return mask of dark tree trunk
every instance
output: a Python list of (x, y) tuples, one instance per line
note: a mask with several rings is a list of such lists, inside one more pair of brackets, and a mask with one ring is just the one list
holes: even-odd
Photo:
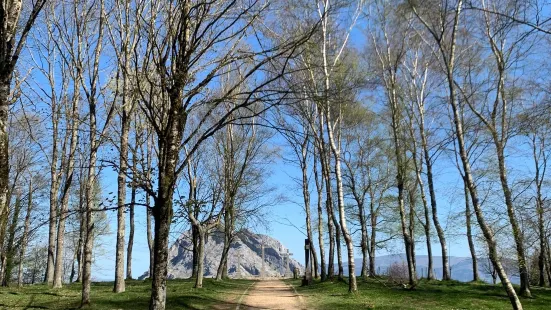
[(18, 221), (21, 208), (21, 199), (19, 195), (17, 195), (14, 207), (14, 212), (12, 217), (12, 221), (8, 229), (8, 238), (6, 246), (5, 262), (3, 266), (3, 273), (2, 286), (6, 287), (10, 285), (12, 277), (12, 273), (14, 265), (14, 260), (16, 253), (15, 238), (17, 226)]

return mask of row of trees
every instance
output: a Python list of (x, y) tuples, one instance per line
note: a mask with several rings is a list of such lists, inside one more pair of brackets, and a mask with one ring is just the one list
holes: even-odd
[[(523, 308), (501, 259), (514, 254), (521, 285), (519, 295), (530, 296), (530, 257), (537, 257), (537, 285), (551, 283), (551, 255), (549, 249), (549, 208), (546, 199), (549, 125), (545, 49), (548, 43), (547, 21), (540, 16), (546, 7), (529, 1), (499, 0), (474, 2), (454, 1), (298, 1), (291, 5), (282, 1), (156, 1), (82, 0), (69, 2), (52, 0), (28, 2), (13, 1), (0, 7), (2, 47), (0, 51), (0, 247), (2, 284), (8, 285), (17, 274), (18, 283), (43, 281), (57, 289), (68, 281), (82, 281), (82, 305), (89, 304), (94, 253), (99, 236), (107, 232), (105, 211), (117, 211), (115, 293), (125, 292), (125, 278), (131, 278), (136, 211), (145, 210), (147, 240), (150, 251), (151, 309), (165, 309), (169, 239), (173, 221), (191, 228), (195, 286), (201, 288), (206, 235), (216, 229), (224, 232), (224, 246), (216, 278), (220, 281), (228, 276), (227, 255), (237, 232), (253, 221), (263, 223), (266, 205), (279, 202), (266, 194), (274, 191), (265, 183), (278, 150), (270, 146), (276, 136), (287, 140), (292, 162), (297, 163), (307, 237), (318, 242), (312, 251), (313, 273), (323, 279), (344, 277), (344, 263), (348, 264), (349, 292), (356, 292), (355, 249), (359, 247), (362, 260), (361, 277), (376, 276), (376, 251), (399, 236), (403, 240), (410, 289), (417, 284), (416, 251), (420, 243), (429, 256), (427, 279), (434, 279), (433, 247), (437, 245), (442, 260), (443, 280), (450, 280), (448, 221), (442, 221), (442, 206), (451, 200), (456, 221), (467, 238), (473, 264), (473, 280), (479, 280), (477, 261), (485, 252), (516, 310)], [(111, 169), (117, 174), (117, 192), (105, 194), (101, 184)], [(48, 234), (47, 249), (42, 249), (35, 236), (44, 228)], [(43, 267), (35, 254), (45, 250), (47, 258)], [(441, 183), (459, 188), (446, 192)]]

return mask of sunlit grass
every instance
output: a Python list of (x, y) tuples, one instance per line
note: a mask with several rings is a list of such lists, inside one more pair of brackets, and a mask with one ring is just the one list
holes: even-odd
[[(317, 280), (312, 286), (300, 287), (300, 280), (288, 280), (304, 298), (308, 308), (321, 310), (328, 309), (450, 309), (512, 309), (508, 298), (500, 284), (495, 286), (482, 283), (464, 283), (453, 281), (439, 282), (422, 280), (414, 290), (409, 290), (388, 283), (383, 279), (369, 279), (365, 282), (358, 278), (358, 292), (354, 294), (348, 294), (348, 284), (342, 281), (329, 281), (321, 283)], [(551, 289), (532, 288), (533, 298), (521, 298), (524, 309), (551, 309)]]
[[(235, 303), (251, 282), (246, 280), (231, 280), (218, 282), (212, 279), (205, 279), (203, 289), (193, 289), (193, 280), (169, 280), (167, 287), (167, 309), (211, 309), (215, 308), (224, 309), (235, 309)], [(36, 285), (26, 286), (20, 289), (16, 287), (0, 288), (0, 309), (77, 309), (80, 305), (80, 297), (81, 285), (77, 283), (66, 286), (62, 289), (52, 289), (44, 285)], [(148, 309), (151, 286), (150, 281), (126, 281), (126, 292), (118, 294), (112, 292), (113, 286), (112, 282), (93, 283), (91, 296), (92, 304), (88, 309)]]

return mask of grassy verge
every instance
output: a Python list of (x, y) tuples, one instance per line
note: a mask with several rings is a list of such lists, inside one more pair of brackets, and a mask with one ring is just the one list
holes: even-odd
[[(307, 287), (300, 287), (300, 280), (288, 280), (297, 290), (299, 294), (303, 295), (309, 309), (327, 310), (340, 309), (453, 309), (511, 309), (509, 301), (502, 287), (479, 283), (462, 283), (454, 281), (445, 282), (433, 281), (421, 281), (415, 290), (408, 290), (385, 283), (384, 280), (376, 280), (370, 279), (366, 281), (358, 280), (358, 291), (355, 295), (347, 293), (348, 285), (344, 282), (316, 282), (312, 285)], [(532, 288), (533, 298), (522, 298), (523, 309), (551, 309), (551, 289)]]
[[(204, 279), (204, 289), (193, 289), (193, 280), (172, 280), (167, 283), (167, 309), (234, 309), (239, 297), (253, 281), (241, 280), (231, 280), (218, 282), (211, 279)], [(44, 285), (34, 285), (21, 288), (0, 288), (0, 309), (77, 309), (80, 304), (80, 284), (72, 284), (58, 290), (51, 289)], [(126, 281), (126, 293), (116, 294), (112, 293), (113, 282), (92, 283), (92, 304), (88, 309), (100, 310), (115, 309), (148, 309), (149, 298), (151, 289), (151, 283), (147, 281), (134, 281)]]

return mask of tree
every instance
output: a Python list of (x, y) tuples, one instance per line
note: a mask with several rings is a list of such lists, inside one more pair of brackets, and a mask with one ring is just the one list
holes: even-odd
[[(447, 3), (441, 4), (439, 1), (435, 7), (430, 7), (425, 4), (422, 6), (410, 0), (408, 2), (416, 17), (422, 24), (437, 45), (436, 47), (440, 55), (439, 60), (443, 68), (446, 75), (447, 84), (449, 95), (448, 101), (452, 111), (455, 134), (456, 137), (465, 180), (469, 189), (470, 196), (477, 220), (484, 235), (488, 248), (490, 259), (499, 276), (514, 309), (522, 309), (522, 306), (514, 289), (508, 278), (506, 273), (499, 259), (497, 251), (497, 247), (493, 232), (487, 223), (482, 212), (477, 190), (466, 149), (464, 132), (457, 100), (457, 94), (454, 74), (456, 55), (456, 43), (463, 3), (462, 0), (457, 1), (453, 7), (447, 6)], [(426, 19), (431, 18), (430, 24)], [(447, 22), (451, 17), (452, 23)]]
[[(20, 55), (27, 38), (36, 20), (46, 1), (47, 0), (38, 0), (27, 5), (30, 6), (23, 11), (23, 1), (19, 0), (3, 2), (0, 5), (0, 38), (1, 42), (0, 47), (0, 220), (0, 249), (4, 248), (4, 243), (5, 232), (8, 215), (9, 200), (8, 199), (9, 175), (9, 147), (8, 138), (9, 106), (14, 103), (12, 91), (12, 87), (14, 72)], [(21, 19), (22, 15), (26, 15), (26, 19)], [(21, 23), (24, 27), (19, 27)]]
[[(179, 176), (202, 143), (234, 120), (235, 113), (257, 103), (263, 102), (262, 111), (274, 104), (274, 95), (266, 87), (281, 77), (286, 71), (273, 71), (271, 64), (275, 61), (291, 58), (311, 32), (292, 37), (280, 44), (269, 46), (264, 41), (255, 47), (245, 43), (248, 39), (255, 40), (255, 36), (249, 34), (249, 30), (262, 31), (262, 26), (258, 23), (269, 10), (260, 2), (244, 3), (240, 1), (222, 2), (155, 1), (155, 5), (148, 6), (137, 16), (139, 31), (143, 34), (135, 52), (142, 56), (132, 64), (135, 75), (140, 77), (137, 84), (140, 98), (140, 108), (144, 113), (157, 138), (158, 153), (157, 166), (157, 191), (150, 187), (143, 188), (154, 198), (155, 204), (152, 211), (155, 221), (154, 257), (150, 309), (165, 309), (168, 250), (168, 239), (173, 212), (174, 189)], [(238, 78), (223, 91), (211, 94), (207, 90), (223, 74), (228, 71), (239, 72)], [(234, 102), (231, 108), (217, 115), (215, 111), (228, 102)], [(197, 111), (201, 111), (194, 126), (188, 126), (188, 121)], [(184, 156), (180, 151), (184, 145), (188, 151)], [(167, 26), (159, 30), (159, 23)], [(158, 96), (158, 100), (152, 100), (153, 96)], [(247, 118), (255, 115), (243, 115)]]

